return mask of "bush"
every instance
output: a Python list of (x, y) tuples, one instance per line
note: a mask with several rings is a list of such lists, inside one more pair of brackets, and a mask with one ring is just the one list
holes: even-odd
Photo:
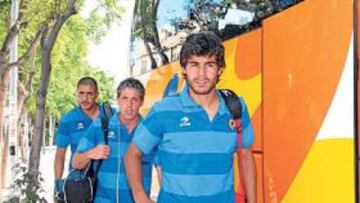
[[(43, 203), (47, 203), (47, 202), (43, 195), (45, 191), (42, 187), (42, 182), (45, 180), (41, 176), (41, 172), (31, 172), (27, 170), (27, 166), (22, 163), (18, 163), (13, 167), (12, 172), (15, 176), (14, 180), (10, 186), (10, 193), (7, 197), (4, 203), (34, 203), (38, 202)], [(35, 182), (33, 177), (36, 177)]]

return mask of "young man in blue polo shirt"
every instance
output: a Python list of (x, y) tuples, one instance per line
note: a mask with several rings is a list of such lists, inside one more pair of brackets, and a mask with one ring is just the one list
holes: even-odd
[[(61, 179), (63, 174), (64, 168), (65, 157), (67, 148), (70, 144), (71, 152), (71, 159), (77, 147), (79, 141), (83, 136), (90, 125), (98, 116), (102, 112), (99, 107), (97, 103), (97, 99), (99, 95), (97, 82), (94, 78), (90, 77), (83, 77), (78, 81), (76, 93), (77, 101), (79, 105), (63, 116), (60, 120), (56, 137), (56, 145), (57, 147), (54, 161), (55, 183), (55, 192), (58, 193), (62, 191), (62, 185), (63, 183)], [(71, 161), (69, 161), (70, 167), (71, 170)]]
[[(82, 139), (79, 144), (73, 160), (73, 167), (77, 169), (83, 169), (89, 164), (91, 160), (103, 160), (97, 176), (98, 180), (94, 202), (97, 203), (113, 203), (117, 202), (126, 203), (133, 203), (134, 201), (127, 179), (125, 171), (124, 158), (128, 148), (133, 138), (133, 134), (141, 119), (139, 109), (143, 103), (145, 90), (141, 82), (133, 78), (128, 78), (121, 82), (117, 89), (117, 100), (120, 111), (110, 118), (108, 128), (109, 130), (107, 135), (108, 141), (107, 146), (105, 143), (103, 130), (101, 126), (101, 119), (95, 120), (84, 137)], [(142, 185), (147, 195), (150, 193), (152, 165), (152, 155), (147, 155), (142, 158)]]
[(224, 101), (215, 87), (225, 66), (224, 51), (221, 41), (216, 35), (207, 32), (190, 35), (186, 40), (180, 52), (180, 62), (187, 85), (180, 94), (166, 98), (155, 104), (144, 121), (139, 125), (126, 157), (126, 167), (129, 180), (136, 202), (141, 203), (152, 202), (143, 190), (141, 175), (141, 158), (144, 153), (148, 153), (158, 146), (159, 162), (162, 168), (162, 181), (160, 193), (158, 199), (158, 203), (231, 203), (235, 202), (233, 162), (233, 156), (238, 147), (242, 147), (246, 194), (248, 203), (256, 203), (256, 177), (254, 163), (250, 149), (254, 139), (253, 130), (245, 103), (241, 98), (242, 107), (242, 146), (237, 146), (237, 134), (235, 128), (230, 125), (231, 116)]

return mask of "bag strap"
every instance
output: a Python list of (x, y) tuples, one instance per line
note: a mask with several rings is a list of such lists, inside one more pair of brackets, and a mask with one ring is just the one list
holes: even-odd
[(235, 123), (234, 122), (237, 131), (237, 135), (238, 149), (237, 153), (239, 161), (239, 165), (241, 178), (241, 183), (243, 187), (243, 189), (245, 189), (244, 184), (244, 178), (242, 160), (243, 160), (242, 153), (242, 125), (241, 121), (242, 111), (242, 105), (239, 98), (238, 97), (232, 90), (226, 89), (221, 89), (220, 92), (221, 95), (224, 100), (227, 107), (230, 112)]
[(113, 112), (111, 106), (108, 102), (104, 102), (102, 106), (104, 113), (103, 117), (102, 115), (101, 118), (101, 123), (104, 134), (104, 138), (105, 144), (108, 144), (108, 135), (107, 137), (108, 130), (108, 126), (109, 120), (113, 114)]
[(221, 95), (224, 100), (226, 105), (230, 112), (234, 120), (239, 119), (241, 119), (241, 115), (242, 111), (241, 112), (242, 106), (241, 108), (241, 103), (237, 95), (232, 90), (226, 89), (221, 89), (220, 92)]
[[(101, 117), (100, 115), (102, 129), (104, 134), (104, 139), (106, 146), (108, 143), (108, 135), (107, 137), (108, 131), (108, 126), (109, 120), (113, 114), (113, 111), (110, 104), (108, 102), (104, 102), (102, 105), (103, 113), (104, 113)], [(98, 164), (94, 170), (94, 175), (96, 176), (99, 171), (103, 161), (102, 159), (98, 161)], [(94, 162), (92, 159), (91, 164), (92, 165), (91, 168), (94, 164)]]

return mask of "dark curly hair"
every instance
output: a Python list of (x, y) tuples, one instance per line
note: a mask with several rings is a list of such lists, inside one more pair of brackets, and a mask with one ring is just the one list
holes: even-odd
[(221, 67), (225, 68), (226, 64), (225, 63), (224, 54), (225, 50), (223, 44), (222, 46), (221, 40), (218, 36), (211, 32), (201, 32), (199, 33), (191, 34), (186, 38), (185, 42), (182, 47), (180, 53), (180, 63), (183, 68), (186, 66), (188, 59), (192, 56), (199, 56), (210, 55), (210, 56), (214, 55), (216, 56), (217, 64), (220, 68)]

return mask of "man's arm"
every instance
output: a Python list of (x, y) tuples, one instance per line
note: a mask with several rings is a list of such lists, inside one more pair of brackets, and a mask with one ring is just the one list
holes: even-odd
[(241, 115), (242, 141), (240, 142), (238, 147), (242, 150), (237, 150), (238, 156), (242, 159), (238, 159), (239, 169), (244, 171), (240, 171), (243, 179), (244, 186), (245, 192), (246, 190), (247, 203), (256, 203), (256, 169), (251, 150), (251, 146), (254, 142), (254, 131), (245, 101), (240, 97), (239, 98), (241, 103), (242, 111)]
[(243, 179), (245, 191), (246, 191), (247, 203), (256, 203), (256, 172), (255, 165), (252, 154), (250, 149), (242, 149), (242, 155), (237, 154), (239, 155), (237, 156), (242, 156), (242, 160), (241, 158), (242, 163), (240, 163), (240, 158), (239, 161), (239, 166), (243, 166), (238, 168), (241, 170), (240, 168), (244, 169), (243, 173), (239, 173), (244, 175)]
[(134, 198), (137, 203), (151, 203), (153, 202), (148, 196), (145, 191), (143, 186), (142, 173), (142, 165), (141, 160), (143, 155), (142, 153), (134, 143), (132, 143), (129, 148), (125, 158), (125, 165), (129, 183), (134, 196)]
[(78, 152), (75, 153), (73, 159), (72, 164), (73, 168), (80, 170), (85, 168), (89, 163), (90, 161), (94, 159), (95, 160), (106, 159), (109, 157), (110, 151), (110, 147), (107, 145), (101, 144), (94, 147), (94, 148), (82, 153)]
[(54, 165), (55, 180), (58, 180), (62, 178), (63, 173), (64, 169), (64, 165), (66, 152), (66, 148), (57, 148), (56, 151)]

